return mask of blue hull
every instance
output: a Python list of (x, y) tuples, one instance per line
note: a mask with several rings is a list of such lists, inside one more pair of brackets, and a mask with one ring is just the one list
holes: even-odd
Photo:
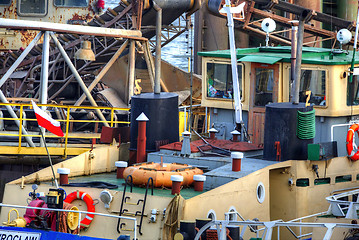
[(63, 233), (51, 231), (47, 231), (35, 229), (28, 228), (8, 227), (1, 227), (0, 225), (0, 240), (101, 240), (99, 239), (105, 240), (109, 240), (110, 239), (101, 238), (97, 238), (84, 236), (72, 235), (74, 234)]

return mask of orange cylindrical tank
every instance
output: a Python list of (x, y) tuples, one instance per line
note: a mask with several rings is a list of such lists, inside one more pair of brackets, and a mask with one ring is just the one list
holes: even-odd
[(171, 176), (176, 175), (183, 176), (183, 180), (181, 184), (183, 186), (187, 186), (193, 184), (193, 175), (200, 175), (204, 173), (201, 169), (190, 166), (186, 164), (179, 164), (175, 163), (169, 164), (163, 164), (150, 162), (151, 163), (140, 163), (126, 168), (123, 173), (124, 178), (132, 174), (133, 184), (138, 185), (145, 185), (151, 176), (153, 180), (154, 187), (162, 187), (162, 186), (170, 188), (172, 185)]

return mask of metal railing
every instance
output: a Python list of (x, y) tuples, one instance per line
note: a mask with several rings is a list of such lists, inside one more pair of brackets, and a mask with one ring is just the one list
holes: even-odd
[[(204, 131), (202, 132), (206, 133), (208, 132), (209, 126), (209, 116), (208, 107), (202, 107), (201, 103), (196, 105), (192, 105), (192, 108), (204, 108), (205, 110), (205, 112), (204, 113), (200, 113), (196, 112), (192, 114), (197, 115), (204, 115), (204, 123), (203, 125)], [(190, 114), (190, 110), (191, 106), (181, 106), (180, 105), (179, 110), (184, 112), (183, 121), (183, 125), (184, 131), (187, 131), (187, 122), (191, 113)]]
[(124, 219), (134, 221), (134, 235), (133, 239), (137, 239), (136, 234), (137, 236), (137, 222), (136, 218), (127, 217), (114, 215), (100, 213), (83, 211), (77, 210), (56, 209), (50, 208), (45, 208), (35, 207), (16, 205), (6, 204), (0, 203), (0, 207), (18, 208), (27, 209), (34, 209), (51, 211), (64, 212), (70, 212), (77, 213), (79, 214), (78, 223), (78, 230), (79, 230), (77, 235), (80, 235), (80, 227), (81, 227), (80, 223), (82, 218), (81, 219), (81, 214), (93, 214), (99, 216), (114, 218), (120, 219)]
[[(129, 112), (129, 108), (100, 107), (86, 106), (70, 106), (50, 104), (45, 105), (43, 104), (38, 104), (39, 107), (44, 106), (48, 108), (52, 108), (59, 113), (55, 120), (59, 121), (63, 125), (64, 135), (63, 140), (60, 142), (64, 143), (64, 155), (67, 156), (68, 151), (69, 139), (75, 138), (78, 139), (96, 139), (100, 138), (99, 133), (95, 136), (92, 134), (71, 134), (70, 127), (75, 123), (82, 123), (86, 124), (90, 123), (101, 124), (108, 124), (111, 128), (118, 124), (131, 124), (127, 121), (117, 121), (116, 111), (124, 111)], [(41, 137), (41, 135), (33, 132), (30, 134), (29, 132), (25, 133), (21, 131), (22, 127), (28, 125), (28, 122), (33, 121), (37, 121), (36, 119), (26, 118), (24, 109), (32, 109), (32, 105), (29, 103), (0, 103), (0, 108), (4, 106), (10, 106), (19, 109), (18, 114), (19, 118), (4, 117), (1, 111), (0, 118), (0, 122), (7, 120), (15, 121), (17, 120), (21, 123), (16, 132), (0, 131), (0, 136), (18, 137), (18, 152), (20, 153), (22, 146), (22, 137)], [(78, 120), (70, 118), (72, 112), (77, 110), (81, 110), (94, 111), (98, 110), (103, 111), (109, 111), (110, 119), (105, 121), (101, 120), (96, 117), (92, 119), (86, 119)], [(47, 133), (45, 138), (61, 138), (55, 135)], [(4, 124), (0, 124), (0, 126), (4, 126)], [(64, 116), (60, 119), (59, 116)]]
[[(257, 238), (262, 237), (263, 239), (268, 229), (266, 225), (262, 225), (265, 227), (259, 229), (254, 225), (246, 225), (242, 228), (241, 236), (242, 238), (244, 234), (248, 227), (251, 232), (255, 233)], [(229, 222), (234, 222), (230, 220), (232, 215), (232, 220), (233, 219), (235, 219), (233, 216), (237, 216), (244, 222), (261, 222), (258, 220), (254, 220), (250, 221), (245, 219), (241, 214), (236, 211), (233, 211), (225, 213), (225, 220)], [(329, 213), (326, 211), (324, 212), (317, 213), (310, 215), (306, 216), (287, 221), (287, 223), (293, 223), (306, 224), (301, 221), (308, 219), (319, 216), (322, 216)], [(300, 225), (299, 230), (299, 234), (297, 234), (291, 229), (290, 225), (286, 226), (286, 227), (291, 234), (297, 239), (302, 239), (303, 237), (307, 237), (312, 235), (312, 233), (308, 233), (302, 234), (302, 228)], [(270, 222), (282, 223), (286, 223), (281, 219), (272, 221)], [(278, 229), (277, 238), (280, 239), (280, 229), (278, 225), (277, 231)]]
[[(218, 220), (213, 220), (202, 227), (198, 232), (194, 240), (199, 240), (201, 234), (205, 232), (209, 227), (216, 226), (218, 237), (219, 240), (226, 240), (226, 228), (229, 226), (243, 226), (243, 230), (241, 232), (241, 237), (243, 237), (245, 229), (246, 230), (248, 226), (254, 228), (260, 226), (264, 227), (256, 231), (263, 230), (262, 239), (267, 240), (271, 240), (274, 228), (277, 227), (278, 229), (278, 234), (277, 239), (280, 239), (279, 230), (280, 227), (297, 227), (301, 228), (306, 227), (311, 228), (315, 227), (319, 227), (326, 228), (327, 230), (322, 240), (330, 240), (334, 230), (334, 228), (338, 228), (359, 229), (359, 224), (331, 223), (313, 223), (305, 222), (307, 223), (300, 222), (296, 222), (270, 221), (266, 222), (254, 221), (240, 221)], [(302, 237), (309, 236), (309, 233), (301, 236), (294, 236), (298, 239), (301, 239)]]

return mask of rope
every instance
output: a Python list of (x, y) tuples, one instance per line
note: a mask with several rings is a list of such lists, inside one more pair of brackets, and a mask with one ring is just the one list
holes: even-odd
[(171, 201), (167, 207), (166, 216), (165, 215), (163, 234), (163, 239), (174, 239), (174, 235), (178, 232), (177, 231), (179, 224), (179, 219), (182, 217), (178, 216), (182, 213), (183, 204), (184, 200), (179, 194), (176, 194), (176, 195)]
[(313, 139), (315, 136), (315, 110), (313, 109), (312, 111), (306, 112), (302, 112), (298, 111), (297, 114), (297, 131), (296, 133), (298, 138), (305, 140), (308, 139)]
[[(59, 215), (59, 232), (75, 234), (78, 234), (78, 228), (74, 229), (76, 230), (71, 230), (67, 225), (67, 218), (68, 212), (60, 212)], [(64, 202), (63, 205), (63, 209), (68, 210), (70, 210), (73, 206), (74, 205)]]

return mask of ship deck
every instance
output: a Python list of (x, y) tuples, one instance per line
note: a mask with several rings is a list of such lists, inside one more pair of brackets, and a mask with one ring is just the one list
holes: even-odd
[[(125, 186), (125, 179), (116, 179), (116, 172), (112, 172), (108, 173), (95, 174), (86, 176), (73, 177), (69, 178), (69, 184), (76, 183), (102, 182), (109, 184), (117, 185), (119, 187), (111, 189), (118, 191), (123, 191)], [(205, 190), (202, 192), (194, 191), (193, 187), (183, 187), (180, 194), (184, 199), (188, 199), (198, 195), (206, 191)], [(174, 197), (171, 193), (171, 188), (166, 188), (154, 188), (153, 194), (156, 196), (169, 197)], [(144, 194), (146, 190), (146, 187), (133, 186), (133, 192), (136, 193)], [(130, 188), (128, 184), (126, 191), (130, 191)], [(150, 188), (147, 194), (151, 194)], [(50, 182), (46, 182), (46, 184), (53, 184)]]

